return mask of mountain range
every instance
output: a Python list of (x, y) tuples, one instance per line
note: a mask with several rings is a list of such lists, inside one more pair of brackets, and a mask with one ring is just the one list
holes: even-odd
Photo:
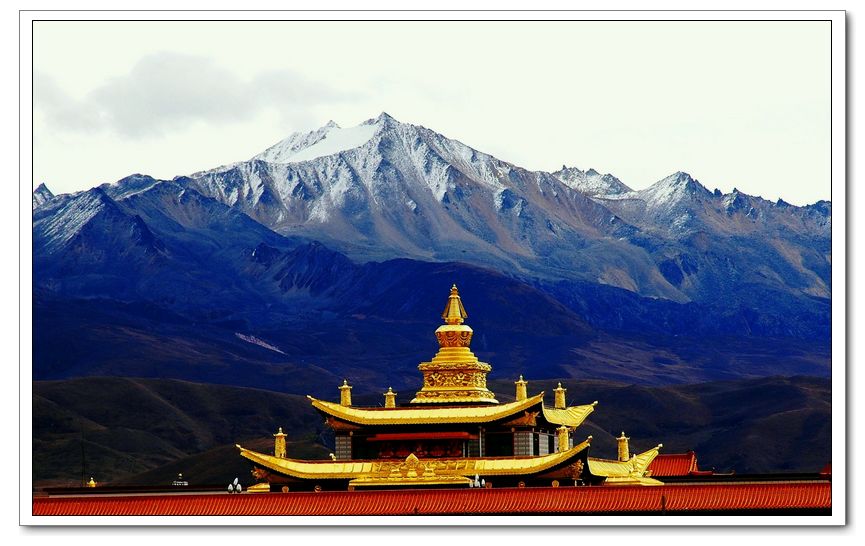
[[(744, 194), (710, 191), (687, 173), (677, 172), (642, 190), (633, 190), (613, 175), (564, 166), (557, 172), (529, 171), (425, 128), (401, 122), (384, 113), (355, 127), (343, 128), (332, 122), (309, 133), (296, 133), (248, 160), (163, 181), (139, 174), (81, 192), (54, 196), (43, 184), (33, 194), (35, 336), (34, 378), (57, 379), (94, 374), (172, 377), (302, 392), (318, 388), (278, 377), (277, 369), (311, 370), (337, 378), (349, 373), (373, 385), (407, 385), (416, 380), (414, 366), (434, 350), (431, 333), (437, 323), (436, 311), (453, 281), (460, 285), (478, 338), (477, 350), (502, 371), (548, 377), (602, 378), (660, 384), (785, 374), (828, 375), (831, 295), (831, 202), (800, 207)], [(215, 346), (229, 353), (211, 355)]]

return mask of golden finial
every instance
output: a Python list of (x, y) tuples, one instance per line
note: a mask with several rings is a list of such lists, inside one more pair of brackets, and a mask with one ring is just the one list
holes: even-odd
[(559, 427), (558, 426), (557, 431), (558, 451), (561, 452), (567, 451), (570, 448), (569, 443), (569, 427), (563, 425)]
[(396, 408), (395, 400), (397, 393), (393, 392), (391, 387), (388, 387), (388, 392), (384, 393), (385, 401), (385, 408)]
[(616, 438), (617, 442), (618, 454), (618, 461), (627, 461), (631, 458), (630, 454), (629, 445), (629, 437), (626, 437), (624, 432), (622, 430), (620, 437)]
[(275, 439), (274, 442), (274, 456), (278, 458), (286, 458), (286, 435), (280, 426), (277, 433), (273, 435)]
[(347, 407), (351, 405), (351, 391), (352, 387), (348, 384), (346, 379), (341, 386), (339, 386), (340, 394), (340, 404)]
[(520, 375), (518, 381), (515, 382), (516, 388), (516, 400), (519, 401), (527, 399), (527, 386), (528, 382), (524, 380), (522, 375)]
[(467, 314), (461, 301), (456, 284), (454, 284), (451, 289), (447, 304), (441, 318), (445, 319), (445, 323), (453, 325), (462, 324), (467, 316)]
[(90, 480), (86, 485), (90, 488), (95, 488), (97, 485), (97, 481), (96, 483), (94, 479), (91, 475)]
[(554, 409), (566, 409), (566, 401), (565, 394), (567, 389), (563, 388), (560, 381), (557, 387), (554, 391)]

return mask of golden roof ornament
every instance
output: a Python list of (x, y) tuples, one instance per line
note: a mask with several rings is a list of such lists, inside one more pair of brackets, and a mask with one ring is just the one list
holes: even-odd
[(558, 451), (561, 452), (567, 451), (569, 448), (569, 433), (570, 431), (568, 427), (563, 425), (556, 429), (557, 431)]
[(520, 375), (518, 381), (515, 382), (516, 390), (515, 396), (517, 401), (525, 400), (527, 397), (527, 386), (528, 382), (524, 380), (522, 375)]
[(347, 407), (351, 406), (351, 392), (352, 386), (348, 385), (347, 380), (344, 380), (343, 384), (338, 387), (340, 391), (340, 404)]
[(461, 301), (456, 284), (454, 284), (451, 289), (449, 298), (442, 316), (446, 324), (454, 325), (463, 324), (465, 318), (467, 318), (467, 314)]
[(618, 460), (623, 462), (630, 460), (629, 441), (629, 437), (626, 437), (624, 432), (622, 430), (621, 437), (616, 438), (617, 442), (617, 448)]
[(283, 431), (281, 427), (279, 427), (278, 432), (272, 435), (275, 437), (274, 444), (274, 456), (280, 458), (286, 458), (287, 454), (286, 449), (286, 435)]
[(395, 408), (396, 406), (395, 400), (397, 395), (398, 394), (393, 392), (391, 387), (388, 387), (388, 392), (384, 393), (385, 401), (385, 408)]
[(565, 409), (567, 405), (565, 395), (567, 389), (563, 388), (561, 382), (559, 382), (557, 387), (554, 391), (554, 409)]
[(447, 303), (442, 314), (445, 324), (439, 327), (435, 332), (440, 349), (431, 361), (421, 363), (418, 368), (424, 375), (424, 384), (411, 403), (498, 403), (493, 393), (486, 388), (486, 376), (491, 370), (491, 365), (479, 361), (469, 348), (474, 330), (464, 323), (467, 315), (455, 283), (451, 288)]

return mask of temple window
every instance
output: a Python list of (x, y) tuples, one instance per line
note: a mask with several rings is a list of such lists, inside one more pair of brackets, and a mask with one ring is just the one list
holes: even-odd
[(538, 448), (537, 455), (546, 455), (550, 453), (550, 435), (547, 433), (540, 432), (542, 433), (538, 433)]
[(513, 433), (514, 451), (514, 456), (529, 456), (533, 455), (534, 434), (530, 431), (516, 431)]
[(335, 438), (335, 456), (337, 460), (348, 460), (352, 459), (352, 446), (351, 437), (347, 435), (337, 435)]

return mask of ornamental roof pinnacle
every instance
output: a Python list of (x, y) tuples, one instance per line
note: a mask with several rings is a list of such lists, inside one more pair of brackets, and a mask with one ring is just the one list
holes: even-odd
[(447, 304), (442, 314), (442, 317), (446, 324), (451, 324), (453, 325), (462, 324), (467, 317), (467, 314), (461, 300), (456, 284), (454, 284), (451, 289)]

